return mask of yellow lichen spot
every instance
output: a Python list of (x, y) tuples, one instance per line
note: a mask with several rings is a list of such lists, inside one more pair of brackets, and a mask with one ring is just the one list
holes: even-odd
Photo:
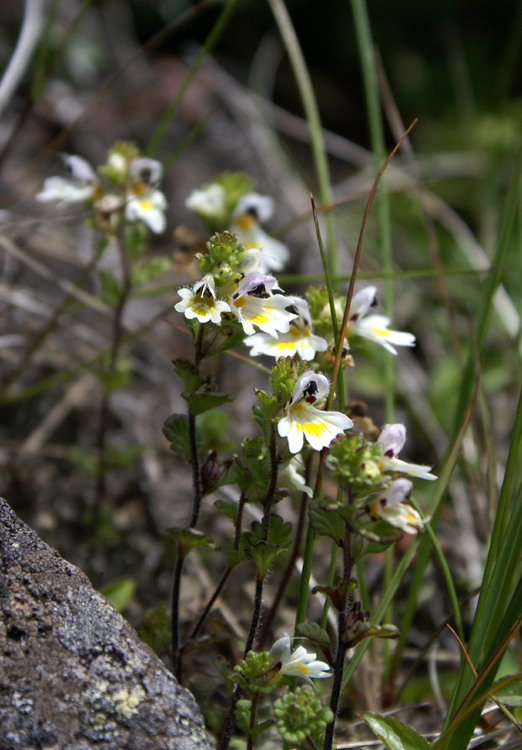
[(142, 702), (145, 697), (145, 691), (141, 685), (136, 685), (130, 693), (127, 689), (123, 688), (111, 697), (116, 704), (117, 711), (122, 717), (127, 719), (137, 712), (138, 705)]

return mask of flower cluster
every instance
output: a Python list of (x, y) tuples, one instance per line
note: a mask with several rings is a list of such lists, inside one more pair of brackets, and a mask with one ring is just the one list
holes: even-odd
[[(142, 222), (153, 232), (158, 234), (164, 232), (166, 224), (165, 211), (168, 205), (165, 196), (157, 187), (162, 175), (162, 165), (158, 161), (140, 156), (133, 144), (117, 143), (109, 153), (107, 162), (99, 167), (96, 173), (87, 161), (76, 155), (64, 155), (64, 162), (71, 175), (70, 179), (59, 176), (50, 177), (45, 180), (43, 190), (36, 195), (36, 199), (41, 202), (56, 202), (60, 208), (76, 204), (85, 204), (93, 208), (100, 215), (111, 216), (111, 222), (104, 222), (104, 228), (110, 227), (113, 232), (117, 227), (121, 216), (128, 222)], [(108, 188), (102, 180), (101, 176), (110, 186)]]
[(434, 481), (438, 478), (430, 471), (431, 467), (410, 463), (399, 459), (398, 455), (406, 441), (406, 430), (404, 425), (398, 423), (384, 426), (377, 440), (373, 442), (366, 439), (359, 433), (346, 436), (332, 447), (327, 463), (337, 480), (350, 486), (354, 505), (353, 518), (362, 521), (361, 531), (365, 532), (368, 521), (382, 520), (408, 534), (414, 534), (423, 529), (424, 522), (419, 513), (407, 503), (414, 485), (411, 480), (400, 475)]
[[(390, 321), (388, 317), (376, 314), (368, 315), (370, 309), (377, 306), (377, 291), (375, 286), (370, 286), (362, 289), (353, 297), (345, 337), (349, 340), (358, 337), (367, 339), (382, 346), (394, 355), (398, 354), (394, 346), (402, 346), (411, 347), (415, 345), (415, 335), (405, 332), (395, 331), (388, 328)], [(306, 293), (315, 325), (318, 331), (330, 339), (332, 335), (331, 312), (326, 288), (312, 288)], [(335, 308), (338, 321), (342, 320), (344, 312), (342, 301), (335, 297)]]
[(264, 273), (272, 271), (281, 271), (289, 261), (289, 251), (286, 245), (268, 235), (262, 227), (273, 215), (274, 203), (272, 198), (252, 191), (252, 184), (244, 175), (235, 173), (225, 173), (216, 177), (214, 181), (200, 189), (193, 190), (186, 201), (186, 206), (203, 220), (210, 233), (228, 231), (234, 233), (247, 250), (254, 249), (256, 258), (254, 262), (258, 269)]

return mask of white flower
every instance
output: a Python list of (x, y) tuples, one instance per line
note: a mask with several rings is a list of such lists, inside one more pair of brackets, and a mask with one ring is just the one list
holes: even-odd
[(230, 306), (224, 300), (218, 300), (216, 295), (213, 277), (209, 274), (193, 286), (192, 290), (184, 287), (177, 292), (183, 300), (174, 306), (177, 311), (183, 313), (186, 318), (191, 319), (197, 318), (202, 323), (210, 321), (218, 325), (221, 323), (221, 313), (230, 312)]
[(235, 292), (231, 294), (228, 300), (231, 312), (236, 316), (247, 334), (254, 334), (255, 326), (277, 338), (278, 332), (286, 333), (289, 329), (290, 321), (297, 317), (295, 313), (289, 312), (286, 308), (291, 304), (288, 298), (281, 295), (272, 295), (270, 291), (276, 283), (276, 279), (259, 272), (253, 272), (244, 277), (240, 282)]
[(147, 185), (154, 185), (158, 183), (161, 178), (163, 169), (161, 162), (146, 157), (142, 157), (131, 160), (129, 167), (129, 179), (132, 181), (138, 181)]
[(245, 344), (252, 347), (249, 355), (256, 356), (264, 354), (278, 358), (298, 355), (301, 359), (306, 361), (314, 359), (316, 352), (324, 352), (328, 346), (326, 340), (311, 333), (311, 321), (307, 301), (298, 297), (288, 297), (290, 304), (287, 310), (297, 313), (298, 317), (290, 322), (290, 327), (287, 333), (279, 334), (276, 339), (266, 333), (258, 333), (245, 339)]
[(317, 660), (315, 654), (308, 653), (304, 647), (299, 646), (291, 653), (291, 644), (289, 635), (285, 634), (282, 638), (275, 642), (270, 652), (270, 669), (274, 669), (279, 667), (279, 674), (291, 676), (303, 676), (307, 682), (313, 686), (311, 678), (326, 678), (331, 677), (330, 667), (324, 662)]
[(167, 207), (167, 202), (164, 194), (153, 186), (161, 179), (162, 169), (161, 163), (155, 160), (144, 157), (131, 160), (129, 167), (129, 181), (127, 185), (127, 195), (125, 213), (126, 221), (142, 221), (156, 234), (162, 233), (165, 229), (166, 224), (165, 211)]
[(131, 222), (136, 221), (142, 221), (155, 233), (159, 234), (165, 230), (166, 220), (164, 212), (167, 207), (167, 202), (163, 193), (156, 189), (138, 189), (135, 185), (128, 190), (125, 212), (126, 219)]
[(185, 206), (204, 219), (214, 219), (223, 217), (226, 209), (226, 193), (223, 187), (217, 183), (212, 183), (205, 188), (197, 190), (193, 190), (185, 202)]
[(404, 425), (397, 423), (384, 426), (377, 441), (382, 447), (383, 455), (380, 459), (381, 468), (385, 471), (397, 471), (411, 476), (428, 480), (437, 480), (436, 476), (430, 473), (432, 467), (408, 463), (397, 458), (397, 456), (404, 446), (406, 439), (406, 429)]
[(273, 212), (273, 202), (272, 198), (254, 193), (250, 193), (240, 198), (232, 214), (230, 230), (238, 235), (239, 241), (245, 244), (246, 248), (257, 248), (261, 250), (260, 263), (260, 270), (265, 273), (271, 270), (278, 271), (282, 270), (289, 260), (289, 251), (286, 245), (268, 235), (260, 225), (269, 219)]
[(306, 485), (304, 477), (299, 472), (303, 470), (303, 466), (298, 457), (293, 457), (288, 464), (280, 469), (279, 474), (279, 486), (285, 489), (295, 490), (296, 489), (307, 494), (309, 498), (313, 497), (313, 492), (312, 488)]
[(44, 189), (36, 195), (36, 200), (43, 202), (57, 202), (59, 206), (64, 206), (92, 201), (99, 185), (98, 179), (92, 168), (87, 161), (77, 155), (63, 155), (64, 160), (73, 178), (72, 180), (58, 176), (47, 178), (44, 182)]
[(393, 345), (410, 347), (415, 345), (415, 336), (409, 333), (389, 330), (390, 319), (381, 315), (372, 315), (365, 317), (370, 308), (376, 305), (376, 287), (370, 286), (361, 290), (354, 296), (351, 304), (347, 332), (348, 337), (356, 335), (369, 339), (383, 346), (393, 354), (398, 354)]
[(287, 414), (278, 422), (278, 432), (281, 437), (287, 437), (290, 453), (297, 453), (301, 451), (305, 437), (314, 450), (319, 450), (330, 445), (337, 435), (353, 426), (352, 420), (342, 413), (322, 411), (313, 405), (328, 394), (329, 388), (329, 381), (324, 375), (308, 370), (297, 379), (292, 396), (285, 408)]
[(402, 503), (409, 498), (414, 484), (410, 480), (404, 479), (397, 479), (391, 483), (391, 485), (374, 500), (369, 504), (368, 509), (369, 515), (374, 519), (381, 518), (393, 526), (409, 534), (415, 534), (424, 527), (424, 521), (416, 510), (410, 506)]

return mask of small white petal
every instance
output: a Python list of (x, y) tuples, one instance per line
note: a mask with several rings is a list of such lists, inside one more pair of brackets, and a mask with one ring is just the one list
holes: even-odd
[(406, 429), (404, 425), (399, 423), (392, 424), (388, 424), (383, 427), (378, 439), (378, 443), (382, 446), (383, 454), (387, 457), (397, 456), (403, 448), (406, 441)]
[(374, 303), (376, 298), (376, 286), (370, 286), (360, 290), (357, 294), (355, 294), (352, 300), (350, 308), (350, 321), (359, 319), (363, 317)]
[(149, 158), (143, 157), (131, 160), (129, 167), (129, 175), (130, 179), (138, 179), (143, 181), (147, 185), (156, 184), (161, 178), (163, 169), (162, 165), (159, 161)]
[(254, 217), (259, 223), (264, 223), (270, 219), (273, 213), (274, 206), (274, 202), (272, 198), (268, 196), (263, 196), (257, 193), (250, 193), (240, 197), (234, 209), (232, 216), (236, 218), (243, 215), (249, 215)]
[(83, 203), (91, 200), (94, 194), (95, 186), (91, 184), (76, 183), (61, 177), (57, 176), (48, 178), (44, 181), (44, 189), (35, 196), (37, 201), (44, 202), (57, 202), (59, 207), (79, 203)]
[(219, 216), (224, 212), (226, 205), (226, 193), (223, 187), (216, 183), (212, 183), (206, 187), (200, 190), (193, 190), (185, 202), (186, 207), (203, 217), (211, 217)]
[(79, 182), (93, 184), (98, 182), (98, 179), (90, 164), (84, 159), (76, 155), (62, 154), (64, 161), (72, 176)]

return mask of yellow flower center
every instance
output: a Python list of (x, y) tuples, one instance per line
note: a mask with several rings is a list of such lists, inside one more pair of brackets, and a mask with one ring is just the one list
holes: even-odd
[(242, 231), (246, 232), (250, 230), (254, 224), (255, 220), (253, 216), (247, 215), (243, 215), (235, 218), (233, 224), (234, 222), (234, 228), (238, 227), (237, 228)]

